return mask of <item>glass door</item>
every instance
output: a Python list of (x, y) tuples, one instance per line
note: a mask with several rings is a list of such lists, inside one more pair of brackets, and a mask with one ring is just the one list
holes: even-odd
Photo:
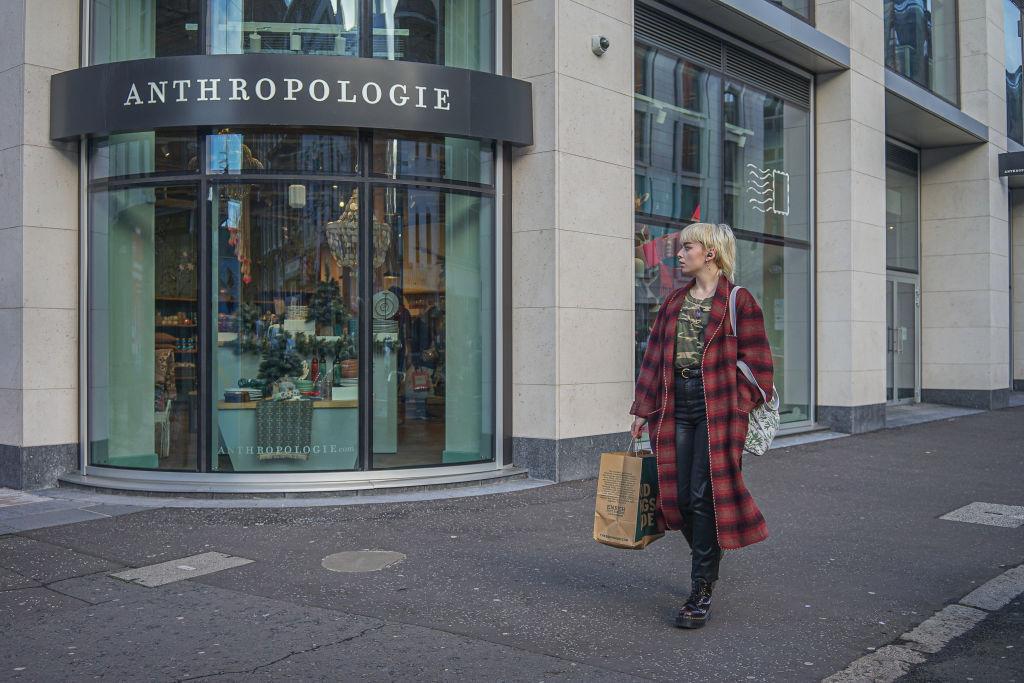
[(919, 393), (920, 382), (919, 377), (918, 350), (919, 310), (920, 292), (916, 277), (890, 275), (886, 284), (887, 328), (887, 402), (891, 404), (916, 402), (920, 400)]

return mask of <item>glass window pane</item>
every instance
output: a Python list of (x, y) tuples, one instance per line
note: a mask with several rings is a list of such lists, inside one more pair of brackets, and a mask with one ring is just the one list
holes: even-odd
[(200, 26), (201, 0), (93, 0), (91, 21), (92, 29), (92, 64), (99, 64), (147, 58), (197, 54), (201, 53)]
[(728, 82), (724, 92), (724, 221), (736, 229), (808, 240), (810, 235), (810, 213), (809, 190), (810, 185), (809, 120), (808, 112), (745, 85)]
[(695, 221), (719, 213), (721, 159), (718, 127), (721, 116), (721, 78), (666, 52), (640, 44), (635, 49), (635, 135), (636, 209), (639, 214)]
[(91, 142), (90, 167), (90, 179), (96, 179), (142, 175), (174, 175), (198, 172), (198, 150), (197, 137), (195, 131), (160, 131), (121, 134), (95, 139)]
[(207, 136), (207, 172), (213, 174), (270, 173), (299, 172), (316, 175), (352, 175), (358, 172), (358, 156), (357, 135), (355, 131), (348, 133), (309, 131), (224, 129), (218, 133)]
[(408, 187), (379, 187), (374, 189), (372, 206), (373, 224), (373, 469), (485, 461), (493, 459), (494, 389), (493, 326), (493, 201), (489, 198)]
[(210, 54), (264, 53), (336, 55), (359, 56), (359, 0), (292, 0), (288, 2), (267, 2), (263, 0), (210, 0)]
[(886, 42), (886, 67), (914, 81), (949, 101), (958, 102), (957, 81), (957, 54), (956, 0), (883, 0)]
[(1012, 0), (1004, 0), (1004, 27), (1007, 118), (1007, 136), (1018, 142), (1024, 143), (1024, 112), (1021, 107), (1024, 103), (1024, 88), (1022, 88), (1022, 56), (1021, 11)]
[(783, 424), (806, 420), (810, 418), (811, 357), (810, 294), (810, 253), (808, 249), (783, 246), (741, 239), (737, 241), (737, 255), (736, 282), (746, 288), (755, 296), (763, 311), (766, 333), (771, 346), (774, 369), (774, 381), (781, 398), (780, 412)]
[(390, 133), (375, 131), (373, 135), (373, 175), (396, 179), (417, 179), (444, 180), (485, 185), (494, 185), (494, 147), (492, 142), (430, 134)]
[(89, 401), (90, 460), (93, 465), (169, 470), (196, 470), (199, 355), (197, 280), (196, 265), (199, 225), (195, 187), (143, 188), (94, 193), (91, 198), (90, 237), (91, 246), (89, 340), (90, 368)]
[(810, 0), (768, 0), (771, 2), (805, 19), (810, 18)]
[(265, 472), (347, 470), (358, 468), (358, 232), (359, 198), (355, 184), (269, 182), (218, 185), (210, 195), (209, 208), (215, 237), (213, 253), (217, 342), (214, 352), (214, 417), (213, 470), (225, 472)]
[(918, 233), (919, 221), (918, 198), (918, 156), (915, 152), (891, 143), (886, 143), (887, 166), (886, 171), (886, 239), (887, 267), (918, 271)]
[(493, 0), (398, 0), (373, 3), (373, 57), (399, 61), (407, 61), (443, 65), (485, 71), (493, 71), (493, 25), (495, 20)]

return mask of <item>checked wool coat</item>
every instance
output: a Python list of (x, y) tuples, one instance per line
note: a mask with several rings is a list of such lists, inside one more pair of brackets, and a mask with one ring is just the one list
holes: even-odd
[[(771, 352), (765, 331), (762, 311), (753, 296), (745, 288), (737, 294), (737, 330), (732, 330), (728, 318), (728, 298), (732, 285), (723, 274), (715, 292), (707, 327), (702, 367), (709, 438), (710, 471), (718, 540), (723, 549), (737, 549), (765, 539), (768, 533), (764, 518), (746, 487), (741, 473), (742, 455), (750, 411), (763, 399), (737, 369), (737, 358), (746, 361), (760, 386), (769, 392), (773, 384), (773, 366)], [(638, 377), (630, 413), (647, 419), (659, 475), (658, 511), (668, 529), (682, 529), (682, 517), (677, 501), (674, 405), (674, 357), (675, 323), (691, 283), (670, 293), (660, 308), (653, 324)]]

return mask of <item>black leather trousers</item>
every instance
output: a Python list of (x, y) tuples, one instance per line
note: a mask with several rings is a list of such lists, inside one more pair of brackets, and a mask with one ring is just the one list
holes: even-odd
[(677, 494), (683, 521), (683, 533), (690, 546), (692, 555), (691, 577), (694, 581), (699, 578), (712, 582), (717, 580), (722, 552), (717, 540), (713, 495), (711, 486), (708, 430), (702, 378), (683, 378), (677, 374), (675, 378), (675, 404), (674, 408), (677, 472)]

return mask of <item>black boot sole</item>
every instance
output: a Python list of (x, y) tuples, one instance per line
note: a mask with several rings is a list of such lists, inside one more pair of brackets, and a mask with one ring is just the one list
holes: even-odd
[(697, 619), (677, 617), (675, 623), (676, 627), (684, 629), (699, 629), (706, 625), (710, 618), (710, 614), (702, 619)]

